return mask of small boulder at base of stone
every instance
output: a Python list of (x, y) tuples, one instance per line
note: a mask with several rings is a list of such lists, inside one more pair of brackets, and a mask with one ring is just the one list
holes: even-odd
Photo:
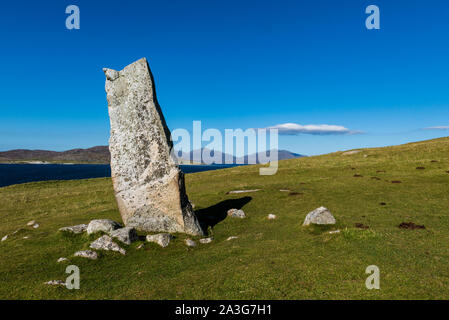
[(269, 220), (272, 220), (277, 218), (277, 216), (273, 214), (269, 214), (268, 217)]
[(237, 209), (234, 208), (227, 211), (227, 215), (231, 217), (238, 218), (245, 218), (246, 216), (243, 210)]
[(78, 234), (82, 233), (87, 230), (87, 227), (89, 227), (85, 224), (81, 224), (77, 225), (65, 227), (60, 228), (59, 231), (65, 232), (69, 232), (74, 234)]
[(92, 260), (96, 260), (98, 258), (98, 254), (94, 251), (90, 250), (85, 250), (81, 251), (75, 252), (74, 256), (79, 257), (87, 258)]
[(304, 221), (303, 226), (307, 226), (311, 224), (324, 225), (336, 224), (336, 220), (328, 209), (324, 207), (319, 207), (311, 212), (307, 214), (307, 215)]
[(120, 247), (120, 246), (113, 242), (111, 237), (107, 235), (103, 235), (103, 236), (99, 238), (90, 244), (90, 248), (98, 250), (113, 251), (118, 252), (124, 255), (126, 254), (126, 251)]
[(161, 233), (159, 234), (151, 235), (147, 235), (146, 240), (149, 242), (153, 242), (158, 244), (162, 247), (167, 247), (172, 239), (173, 239), (173, 236), (171, 234), (165, 233)]
[(185, 239), (185, 244), (190, 247), (195, 247), (197, 245), (196, 242), (190, 239)]
[(125, 227), (123, 228), (117, 229), (111, 232), (110, 235), (111, 237), (116, 239), (128, 245), (138, 240), (138, 235), (136, 229), (132, 227)]
[(205, 238), (199, 239), (199, 242), (203, 244), (207, 244), (212, 242), (213, 240), (213, 238), (211, 237), (207, 237), (209, 238)]
[(87, 227), (87, 234), (91, 234), (102, 231), (102, 232), (109, 233), (117, 229), (121, 228), (120, 224), (112, 220), (108, 219), (95, 219), (97, 220), (92, 220)]
[(61, 285), (66, 286), (66, 282), (65, 282), (61, 280), (51, 280), (47, 282), (44, 283), (47, 285)]

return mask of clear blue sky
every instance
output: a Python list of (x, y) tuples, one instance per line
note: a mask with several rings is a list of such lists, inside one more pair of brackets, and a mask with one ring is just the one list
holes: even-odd
[[(192, 129), (192, 120), (201, 120), (204, 128), (236, 128), (267, 127), (285, 123), (338, 125), (364, 134), (332, 135), (296, 134), (280, 136), (280, 148), (311, 155), (352, 148), (390, 145), (449, 135), (448, 129), (422, 130), (428, 127), (449, 126), (449, 1), (439, 0), (350, 1), (346, 0), (272, 1), (223, 0), (103, 1), (48, 1), (2, 2), (0, 13), (0, 29), (2, 73), (0, 80), (0, 150), (20, 148), (60, 150), (108, 144), (109, 124), (102, 66), (119, 69), (142, 57), (147, 57), (155, 77), (159, 100), (170, 129), (181, 128)], [(381, 15), (381, 30), (365, 29), (365, 8), (371, 4), (379, 5)], [(65, 29), (66, 5), (77, 4), (81, 12), (81, 30)]]

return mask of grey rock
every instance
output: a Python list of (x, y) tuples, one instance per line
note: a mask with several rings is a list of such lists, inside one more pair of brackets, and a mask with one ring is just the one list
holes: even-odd
[(2, 237), (1, 242), (2, 240), (2, 242), (7, 240), (8, 239), (8, 235), (4, 235), (6, 236)]
[(212, 242), (213, 240), (213, 238), (211, 237), (207, 237), (209, 238), (205, 238), (199, 239), (199, 242), (203, 244), (207, 244)]
[(74, 256), (79, 257), (87, 258), (92, 260), (96, 260), (98, 258), (98, 254), (94, 251), (90, 250), (85, 250), (81, 251), (75, 252)]
[(112, 220), (108, 219), (95, 219), (97, 220), (92, 220), (87, 227), (87, 234), (91, 234), (102, 231), (102, 232), (109, 233), (116, 229), (121, 228), (120, 224)]
[(361, 152), (361, 150), (354, 150), (350, 151), (347, 151), (342, 153), (342, 155), (351, 155), (356, 154)]
[(144, 248), (144, 244), (143, 243), (141, 244), (136, 247), (136, 249), (140, 249)]
[(32, 227), (35, 229), (39, 228), (39, 224), (35, 223)]
[(272, 220), (277, 218), (277, 216), (273, 214), (269, 214), (268, 217), (269, 220)]
[(197, 246), (196, 242), (190, 239), (185, 239), (185, 244), (190, 247), (194, 247)]
[(37, 222), (34, 220), (30, 221), (27, 223), (27, 226), (32, 226)]
[(126, 254), (126, 251), (120, 247), (120, 246), (113, 242), (111, 237), (107, 235), (103, 235), (103, 236), (99, 238), (90, 244), (90, 248), (98, 250), (113, 251), (118, 252), (124, 255)]
[(327, 208), (323, 207), (319, 207), (311, 212), (307, 214), (307, 215), (304, 221), (303, 226), (307, 226), (311, 224), (325, 225), (334, 224), (336, 223), (336, 221), (332, 214)]
[(68, 261), (68, 259), (64, 257), (62, 257), (57, 260), (58, 263)]
[(238, 218), (245, 218), (246, 216), (243, 210), (235, 209), (230, 209), (227, 211), (227, 215), (231, 217)]
[(160, 233), (162, 234), (148, 235), (147, 234), (146, 240), (149, 242), (153, 242), (158, 244), (162, 247), (167, 247), (172, 239), (173, 239), (173, 236), (171, 234), (165, 233)]
[(233, 239), (238, 239), (238, 236), (231, 236), (227, 238), (226, 241), (235, 240)]
[(110, 235), (111, 237), (116, 239), (128, 245), (138, 240), (138, 235), (136, 229), (132, 227), (125, 227), (123, 228), (117, 229), (111, 232)]
[(65, 282), (61, 280), (51, 280), (47, 282), (44, 283), (47, 285), (61, 285), (66, 286), (66, 282)]
[(180, 232), (195, 235), (202, 235), (203, 233), (191, 206), (185, 191), (184, 176), (171, 153), (173, 145), (171, 141), (171, 135), (157, 100), (153, 78), (146, 59), (143, 58), (118, 71), (105, 68), (106, 82), (105, 87), (107, 95), (111, 129), (110, 134), (109, 147), (111, 155), (111, 173), (115, 196), (123, 220), (126, 226), (133, 227), (140, 231), (155, 232)]
[(77, 225), (65, 227), (60, 228), (59, 231), (65, 232), (69, 232), (74, 234), (78, 234), (82, 233), (87, 230), (87, 227), (89, 227), (85, 224), (81, 224)]
[(252, 189), (248, 190), (233, 190), (228, 192), (228, 194), (233, 194), (248, 193), (260, 191), (262, 189)]

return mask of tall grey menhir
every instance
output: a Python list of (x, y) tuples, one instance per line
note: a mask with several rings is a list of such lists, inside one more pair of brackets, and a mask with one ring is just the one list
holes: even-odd
[(185, 191), (184, 175), (170, 154), (173, 146), (170, 137), (170, 132), (166, 124), (156, 97), (154, 81), (147, 60), (143, 58), (118, 71), (105, 68), (103, 70), (106, 76), (106, 89), (111, 128), (109, 146), (111, 157), (111, 172), (115, 195), (122, 218), (126, 226), (130, 226), (142, 231), (157, 232), (178, 232), (196, 235), (203, 234)]

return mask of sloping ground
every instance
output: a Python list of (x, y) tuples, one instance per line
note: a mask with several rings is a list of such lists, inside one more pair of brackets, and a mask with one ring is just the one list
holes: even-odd
[[(199, 244), (194, 248), (187, 248), (184, 243), (185, 235), (179, 235), (166, 249), (148, 243), (145, 249), (137, 250), (138, 242), (127, 247), (126, 257), (116, 253), (102, 253), (99, 260), (93, 261), (72, 257), (73, 252), (86, 248), (95, 237), (62, 235), (57, 232), (58, 227), (87, 222), (95, 218), (110, 218), (120, 221), (109, 179), (32, 183), (0, 188), (0, 237), (21, 230), (0, 244), (0, 299), (27, 298), (80, 299), (92, 298), (143, 299), (402, 299), (414, 298), (433, 299), (449, 299), (449, 138), (445, 138), (400, 146), (377, 149), (365, 149), (358, 153), (346, 155), (340, 152), (322, 156), (280, 161), (278, 174), (271, 176), (258, 176), (258, 166), (241, 167), (186, 175), (187, 190), (201, 218), (209, 217), (215, 239), (211, 244)], [(54, 279), (66, 280), (65, 265), (56, 263), (58, 257), (68, 257), (81, 271), (81, 290), (68, 290), (63, 287), (49, 287), (42, 283)], [(319, 206), (327, 206), (337, 219), (337, 225), (331, 228), (301, 227), (306, 214)], [(365, 268), (374, 264), (380, 268), (380, 290), (367, 290)], [(223, 211), (230, 207), (241, 207), (248, 214), (246, 219), (223, 218)], [(426, 228), (413, 230), (397, 228), (403, 222), (413, 222)], [(245, 194), (226, 194), (229, 190), (262, 189), (257, 192)], [(35, 220), (41, 225), (37, 230), (25, 226), (29, 220)], [(267, 220), (269, 212), (278, 215), (276, 220)], [(361, 223), (370, 229), (356, 229), (355, 223)], [(329, 234), (328, 230), (340, 229), (341, 233)], [(229, 236), (239, 236), (235, 240), (225, 241)]]

